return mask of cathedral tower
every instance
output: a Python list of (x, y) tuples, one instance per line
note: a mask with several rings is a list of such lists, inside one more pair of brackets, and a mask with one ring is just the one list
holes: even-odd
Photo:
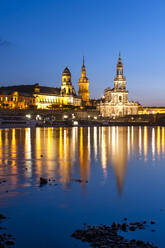
[(126, 80), (123, 74), (123, 66), (121, 56), (120, 58), (120, 54), (119, 52), (119, 56), (117, 65), (116, 76), (114, 80), (114, 88), (117, 92), (119, 90), (122, 91), (120, 90), (125, 91), (126, 89)]
[(114, 79), (114, 90), (112, 94), (112, 98), (115, 104), (121, 103), (123, 104), (127, 102), (128, 102), (128, 91), (126, 89), (126, 80), (123, 74), (123, 67), (122, 60), (119, 52), (118, 64), (117, 62), (116, 71), (116, 77)]
[(84, 56), (83, 59), (83, 64), (81, 72), (81, 76), (79, 80), (79, 89), (78, 93), (80, 97), (81, 97), (84, 102), (89, 102), (89, 81), (87, 77), (86, 76), (86, 69), (84, 63)]
[[(128, 100), (128, 92), (126, 88), (126, 80), (123, 73), (123, 67), (122, 60), (119, 52), (118, 64), (117, 62), (116, 71), (116, 75), (114, 79), (114, 88), (112, 89), (109, 88), (105, 90), (103, 101), (101, 101), (98, 105), (98, 109), (99, 109), (102, 116), (107, 117), (114, 118), (114, 117), (130, 115), (137, 115), (138, 113), (138, 103), (134, 102)], [(120, 179), (122, 183), (122, 176)]]
[(68, 68), (66, 67), (63, 72), (62, 75), (62, 79), (61, 90), (61, 94), (64, 95), (71, 95), (73, 93), (73, 89), (71, 81), (71, 74)]

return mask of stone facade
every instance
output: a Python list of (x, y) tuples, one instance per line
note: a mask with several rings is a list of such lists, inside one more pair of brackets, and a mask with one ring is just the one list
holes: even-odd
[(129, 101), (128, 98), (128, 92), (126, 89), (126, 80), (123, 74), (123, 66), (121, 58), (119, 53), (119, 57), (118, 59), (116, 76), (114, 80), (114, 88), (112, 89), (109, 88), (105, 89), (103, 98), (102, 98), (97, 107), (103, 117), (111, 117), (130, 115), (137, 115), (138, 113), (138, 103)]

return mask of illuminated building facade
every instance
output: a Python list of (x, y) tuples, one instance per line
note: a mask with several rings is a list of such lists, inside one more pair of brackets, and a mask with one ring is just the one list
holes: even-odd
[(0, 108), (7, 109), (7, 108), (12, 109), (26, 109), (33, 105), (34, 103), (34, 98), (29, 95), (25, 93), (19, 92), (13, 88), (12, 89), (8, 89), (11, 87), (3, 87), (1, 88), (0, 89)]
[(71, 78), (71, 74), (68, 68), (66, 67), (62, 74), (62, 82), (61, 86), (60, 95), (62, 99), (62, 104), (64, 105), (68, 105), (79, 106), (81, 105), (81, 101), (80, 96), (79, 98), (76, 94), (76, 92), (73, 86), (72, 85)]
[(81, 98), (86, 105), (90, 104), (89, 103), (89, 93), (90, 95), (89, 90), (89, 81), (87, 77), (86, 76), (86, 70), (84, 62), (84, 56), (83, 58), (83, 63), (81, 72), (81, 76), (79, 80), (79, 89), (78, 93)]
[(71, 79), (71, 74), (68, 68), (66, 67), (62, 74), (62, 81), (61, 88), (59, 88), (40, 86), (39, 84), (29, 85), (21, 85), (5, 87), (1, 87), (0, 90), (0, 107), (3, 108), (7, 108), (12, 109), (16, 108), (21, 109), (25, 109), (33, 106), (37, 108), (38, 109), (51, 109), (56, 107), (71, 106), (81, 106), (81, 102), (82, 102), (81, 98), (77, 96), (74, 87), (72, 86)]
[(35, 86), (33, 96), (35, 100), (35, 105), (37, 108), (38, 109), (48, 109), (60, 106), (81, 106), (81, 98), (77, 96), (74, 88), (72, 85), (71, 78), (71, 74), (68, 68), (66, 67), (63, 72), (62, 75), (62, 79), (61, 88), (56, 88), (39, 86), (37, 83)]
[(109, 88), (105, 89), (103, 98), (101, 100), (98, 105), (98, 108), (103, 117), (108, 117), (122, 116), (129, 115), (137, 115), (138, 113), (138, 103), (128, 101), (128, 92), (126, 89), (126, 80), (123, 73), (123, 66), (121, 58), (119, 53), (119, 56), (117, 66), (116, 76), (114, 80), (114, 88), (112, 89)]
[(165, 107), (140, 107), (138, 113), (139, 115), (143, 115), (156, 114), (165, 114)]

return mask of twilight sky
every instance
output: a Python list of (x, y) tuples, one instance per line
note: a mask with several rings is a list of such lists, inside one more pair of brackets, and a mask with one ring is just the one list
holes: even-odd
[(87, 75), (90, 81), (90, 87), (91, 97), (100, 97), (106, 87), (113, 87), (113, 79), (115, 75), (118, 56), (120, 50), (124, 66), (124, 73), (126, 77), (130, 100), (137, 100), (144, 105), (157, 106), (165, 106), (165, 4), (164, 0), (84, 0), (30, 0), (26, 1), (22, 0), (0, 0), (0, 86), (19, 84), (30, 84), (38, 82), (43, 85), (59, 87), (61, 83), (61, 75), (64, 68), (68, 65), (72, 75), (72, 82), (76, 90), (78, 89), (78, 80), (80, 76), (83, 54), (85, 57), (85, 62), (87, 70)]

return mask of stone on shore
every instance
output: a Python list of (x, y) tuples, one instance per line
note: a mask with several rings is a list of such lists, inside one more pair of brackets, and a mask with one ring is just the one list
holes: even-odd
[(41, 186), (48, 183), (48, 180), (46, 178), (40, 177), (40, 186)]

